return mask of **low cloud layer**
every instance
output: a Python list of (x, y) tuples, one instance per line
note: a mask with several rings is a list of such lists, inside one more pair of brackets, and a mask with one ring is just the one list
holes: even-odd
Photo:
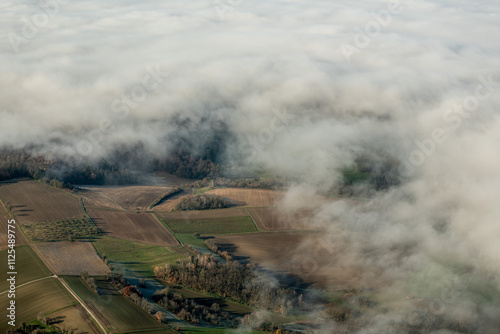
[[(0, 147), (33, 148), (49, 157), (71, 157), (85, 161), (99, 160), (118, 147), (142, 143), (151, 156), (174, 149), (180, 136), (192, 138), (193, 151), (199, 149), (217, 130), (229, 138), (222, 164), (269, 169), (277, 174), (294, 176), (298, 181), (295, 189), (314, 192), (328, 189), (340, 179), (339, 171), (363, 156), (378, 167), (390, 164), (403, 184), (360, 205), (329, 204), (318, 209), (315, 222), (334, 235), (340, 229), (353, 241), (345, 250), (349, 263), (378, 271), (394, 288), (381, 290), (378, 301), (400, 311), (406, 296), (429, 296), (447, 289), (451, 281), (461, 286), (458, 298), (439, 297), (452, 317), (471, 320), (481, 328), (482, 320), (489, 324), (498, 317), (499, 306), (486, 295), (498, 296), (500, 287), (500, 213), (498, 203), (500, 185), (498, 144), (500, 140), (499, 5), (491, 1), (411, 1), (393, 4), (383, 1), (247, 1), (192, 1), (185, 3), (170, 1), (53, 1), (43, 2), (6, 0), (0, 5), (2, 39), (0, 45)], [(376, 326), (359, 332), (376, 332), (392, 321), (399, 321), (407, 312), (382, 314)]]

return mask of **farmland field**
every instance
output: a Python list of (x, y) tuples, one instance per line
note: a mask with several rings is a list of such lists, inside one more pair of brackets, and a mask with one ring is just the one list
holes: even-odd
[[(8, 235), (7, 237), (8, 229), (8, 220), (12, 219), (8, 213), (5, 210), (1, 202), (0, 204), (0, 251), (6, 249), (8, 245)], [(19, 246), (26, 244), (26, 241), (23, 235), (19, 229), (19, 225), (15, 224), (15, 228), (10, 231), (15, 231), (16, 241), (16, 245)]]
[(96, 249), (101, 256), (105, 254), (108, 260), (118, 262), (125, 262), (130, 269), (145, 276), (152, 277), (154, 267), (168, 263), (174, 264), (178, 258), (183, 257), (183, 256), (169, 250), (164, 247), (139, 243), (108, 237), (103, 237), (92, 241)]
[(129, 300), (107, 282), (103, 279), (96, 279), (97, 286), (103, 293), (99, 295), (89, 289), (87, 285), (81, 277), (68, 276), (64, 278), (75, 292), (92, 308), (98, 311), (99, 317), (108, 328), (114, 332), (121, 332), (161, 328), (167, 327), (159, 323), (152, 317)]
[(104, 275), (109, 272), (109, 268), (107, 267), (96, 253), (95, 250), (90, 242), (51, 242), (47, 243), (38, 243), (35, 246), (52, 268), (60, 275), (80, 275), (82, 271), (87, 271), (91, 275)]
[[(29, 322), (35, 319), (39, 313), (46, 314), (68, 306), (77, 302), (67, 291), (56, 278), (48, 278), (16, 288), (16, 305), (19, 305), (16, 309), (16, 324), (19, 324), (23, 321)], [(0, 322), (0, 330), (3, 333), (12, 327), (7, 325), (7, 319), (4, 314)], [(0, 297), (0, 304), (4, 306), (8, 304), (8, 295), (3, 293)]]
[(267, 207), (274, 206), (278, 200), (280, 200), (283, 196), (283, 192), (271, 190), (257, 189), (231, 188), (221, 188), (208, 191), (207, 194), (217, 195), (228, 198), (233, 204), (238, 206), (257, 207)]
[(181, 186), (190, 184), (196, 181), (196, 180), (189, 179), (183, 178), (164, 172), (159, 171), (155, 173), (154, 177), (151, 179), (151, 183), (157, 185), (167, 186), (174, 187), (179, 187)]
[(151, 214), (147, 213), (126, 212), (94, 209), (88, 209), (87, 211), (90, 216), (104, 235), (123, 239), (138, 242), (162, 246), (174, 246), (179, 244), (174, 236)]
[(157, 200), (161, 197), (169, 194), (175, 191), (175, 188), (169, 187), (147, 186), (127, 186), (123, 187), (100, 187), (88, 188), (98, 194), (102, 194), (118, 203), (124, 208), (128, 210), (146, 210)]
[[(267, 207), (274, 206), (278, 200), (280, 200), (283, 196), (283, 192), (271, 190), (259, 189), (231, 188), (217, 188), (203, 193), (207, 194), (216, 195), (227, 198), (233, 206), (254, 207)], [(182, 193), (174, 196), (168, 200), (154, 207), (154, 211), (160, 211), (169, 212), (176, 209), (177, 206), (185, 196), (189, 195), (186, 193)]]
[(280, 213), (274, 208), (249, 208), (248, 211), (256, 224), (260, 230), (267, 231), (275, 230), (280, 229), (291, 229), (288, 223)]
[(78, 333), (101, 334), (98, 327), (91, 319), (87, 312), (80, 304), (76, 305), (70, 306), (50, 314), (49, 317), (53, 319), (60, 319), (63, 321), (55, 325), (55, 326), (62, 330), (78, 329)]
[(204, 219), (197, 219), (185, 220), (181, 219), (169, 220), (163, 220), (174, 233), (198, 233), (203, 235), (212, 234), (229, 234), (251, 232), (256, 232), (257, 230), (254, 224), (249, 216), (237, 216), (233, 217), (216, 218)]
[(176, 233), (175, 235), (179, 241), (183, 244), (187, 244), (198, 248), (203, 248), (208, 250), (208, 248), (206, 244), (205, 243), (205, 239), (201, 238), (195, 238), (192, 233), (180, 234), (182, 233)]
[(6, 206), (12, 206), (12, 212), (20, 224), (26, 224), (40, 222), (60, 221), (65, 219), (82, 218), (84, 217), (79, 201), (76, 197), (62, 191), (36, 181), (20, 180), (0, 183), (0, 198)]
[(158, 217), (166, 219), (181, 219), (185, 220), (196, 219), (202, 219), (221, 218), (243, 216), (248, 216), (248, 212), (243, 208), (226, 208), (224, 209), (200, 210), (187, 211), (177, 212), (165, 212), (157, 213)]
[[(363, 270), (354, 263), (350, 263), (348, 259), (339, 258), (338, 254), (342, 254), (341, 250), (348, 247), (346, 241), (338, 239), (331, 247), (330, 252), (321, 247), (317, 240), (321, 237), (321, 233), (293, 232), (272, 232), (266, 233), (216, 236), (214, 240), (221, 250), (227, 250), (235, 259), (245, 263), (250, 261), (258, 264), (264, 268), (277, 271), (284, 271), (300, 276), (306, 283), (317, 283), (321, 286), (334, 286), (339, 289), (360, 283), (363, 279), (360, 274)], [(375, 278), (371, 278), (370, 283), (373, 287), (377, 283)], [(313, 259), (310, 254), (317, 254)]]
[(180, 201), (191, 192), (181, 191), (177, 193), (174, 193), (171, 195), (158, 202), (152, 209), (153, 210), (159, 212), (169, 212), (175, 210)]
[(264, 231), (285, 230), (295, 230), (312, 229), (312, 226), (307, 225), (308, 217), (306, 214), (291, 214), (275, 208), (247, 208), (248, 211), (259, 229)]
[[(16, 284), (20, 285), (27, 282), (44, 277), (49, 276), (51, 272), (33, 250), (28, 246), (23, 246), (21, 247), (16, 247), (16, 270), (19, 274), (16, 278)], [(0, 288), (0, 292), (6, 291), (8, 288), (8, 284), (6, 280), (6, 270), (4, 270), (1, 275)], [(7, 250), (5, 250), (0, 252), (0, 257), (2, 264), (7, 264)], [(6, 268), (6, 265), (3, 267)]]
[(235, 259), (243, 257), (264, 265), (270, 267), (286, 262), (283, 256), (288, 257), (292, 249), (303, 240), (303, 236), (299, 233), (295, 233), (284, 232), (280, 233), (261, 233), (237, 235), (220, 236), (216, 236), (214, 240), (221, 249), (228, 249), (232, 255), (235, 255)]
[(116, 201), (92, 190), (86, 189), (78, 191), (77, 195), (82, 201), (83, 205), (87, 208), (91, 207), (113, 209), (120, 210), (124, 209)]

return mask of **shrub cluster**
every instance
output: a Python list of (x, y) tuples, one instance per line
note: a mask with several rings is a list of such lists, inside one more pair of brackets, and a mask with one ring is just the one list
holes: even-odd
[(187, 210), (197, 210), (218, 209), (230, 207), (231, 203), (226, 199), (220, 196), (207, 194), (200, 194), (202, 195), (187, 196), (182, 199), (176, 207), (176, 210), (184, 211)]
[(218, 325), (233, 326), (237, 324), (237, 319), (227, 312), (221, 311), (220, 304), (214, 303), (209, 307), (197, 303), (192, 299), (186, 298), (180, 294), (171, 291), (169, 287), (167, 287), (161, 290), (157, 290), (153, 295), (153, 301), (157, 303), (169, 311), (177, 315), (181, 319), (195, 324), (199, 324), (204, 321), (213, 325)]

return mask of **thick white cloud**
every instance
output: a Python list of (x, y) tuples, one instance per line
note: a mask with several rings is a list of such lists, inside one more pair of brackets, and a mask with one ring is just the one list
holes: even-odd
[[(169, 145), (165, 138), (177, 130), (170, 121), (173, 114), (200, 120), (202, 116), (224, 120), (236, 135), (227, 158), (272, 169), (280, 173), (307, 175), (303, 183), (334, 185), (340, 168), (351, 164), (354, 158), (361, 155), (384, 161), (404, 162), (399, 170), (407, 178), (401, 187), (354, 208), (336, 205), (324, 207), (319, 217), (333, 227), (353, 232), (353, 255), (365, 248), (378, 250), (379, 258), (368, 256), (349, 260), (382, 268), (389, 277), (402, 279), (396, 289), (403, 296), (413, 277), (402, 273), (431, 271), (438, 258), (472, 267), (465, 277), (471, 291), (475, 282), (486, 282), (499, 293), (500, 212), (497, 205), (500, 186), (499, 122), (500, 88), (500, 4), (493, 1), (404, 1), (387, 17), (388, 1), (246, 1), (136, 1), (90, 0), (58, 2), (48, 18), (37, 2), (6, 0), (0, 5), (2, 39), (0, 45), (0, 145), (20, 147), (43, 143), (43, 153), (79, 155), (78, 145), (93, 138), (91, 157), (105, 156), (116, 144), (144, 142), (151, 152)], [(401, 260), (397, 244), (411, 244), (406, 260)], [(461, 300), (469, 307), (478, 300), (464, 293)], [(157, 83), (148, 76), (156, 67), (161, 72)], [(151, 89), (144, 98), (141, 86), (146, 79)], [(136, 93), (136, 99), (126, 103), (120, 98)], [(456, 104), (465, 104), (470, 111), (456, 109)], [(495, 314), (498, 309), (488, 304), (488, 312)], [(375, 33), (368, 36), (365, 27)], [(104, 125), (111, 122), (111, 131)]]

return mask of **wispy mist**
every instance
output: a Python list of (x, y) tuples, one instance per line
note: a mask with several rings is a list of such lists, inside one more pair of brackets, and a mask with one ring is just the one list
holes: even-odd
[[(41, 6), (37, 1), (7, 1), (0, 4), (2, 39), (0, 45), (0, 147), (32, 148), (42, 155), (96, 162), (116, 150), (140, 144), (147, 156), (155, 157), (181, 148), (197, 152), (206, 150), (206, 142), (219, 143), (218, 160), (227, 165), (267, 169), (278, 175), (291, 176), (297, 181), (285, 207), (300, 209), (305, 196), (332, 189), (341, 178), (341, 171), (362, 157), (401, 180), (399, 186), (353, 206), (341, 202), (319, 205), (312, 223), (326, 230), (338, 256), (321, 260), (323, 272), (335, 276), (329, 268), (357, 268), (351, 283), (354, 288), (377, 288), (374, 297), (381, 309), (360, 333), (387, 333), (391, 323), (408, 320), (408, 313), (440, 314), (475, 324), (477, 333), (498, 325), (500, 286), (500, 173), (500, 120), (498, 109), (500, 102), (500, 5), (492, 1), (416, 1), (389, 3), (382, 1), (253, 1), (227, 2), (225, 6), (213, 1), (53, 1)], [(417, 304), (426, 298), (438, 304), (439, 310)], [(340, 248), (339, 235), (350, 241)], [(337, 289), (333, 278), (331, 290)]]

